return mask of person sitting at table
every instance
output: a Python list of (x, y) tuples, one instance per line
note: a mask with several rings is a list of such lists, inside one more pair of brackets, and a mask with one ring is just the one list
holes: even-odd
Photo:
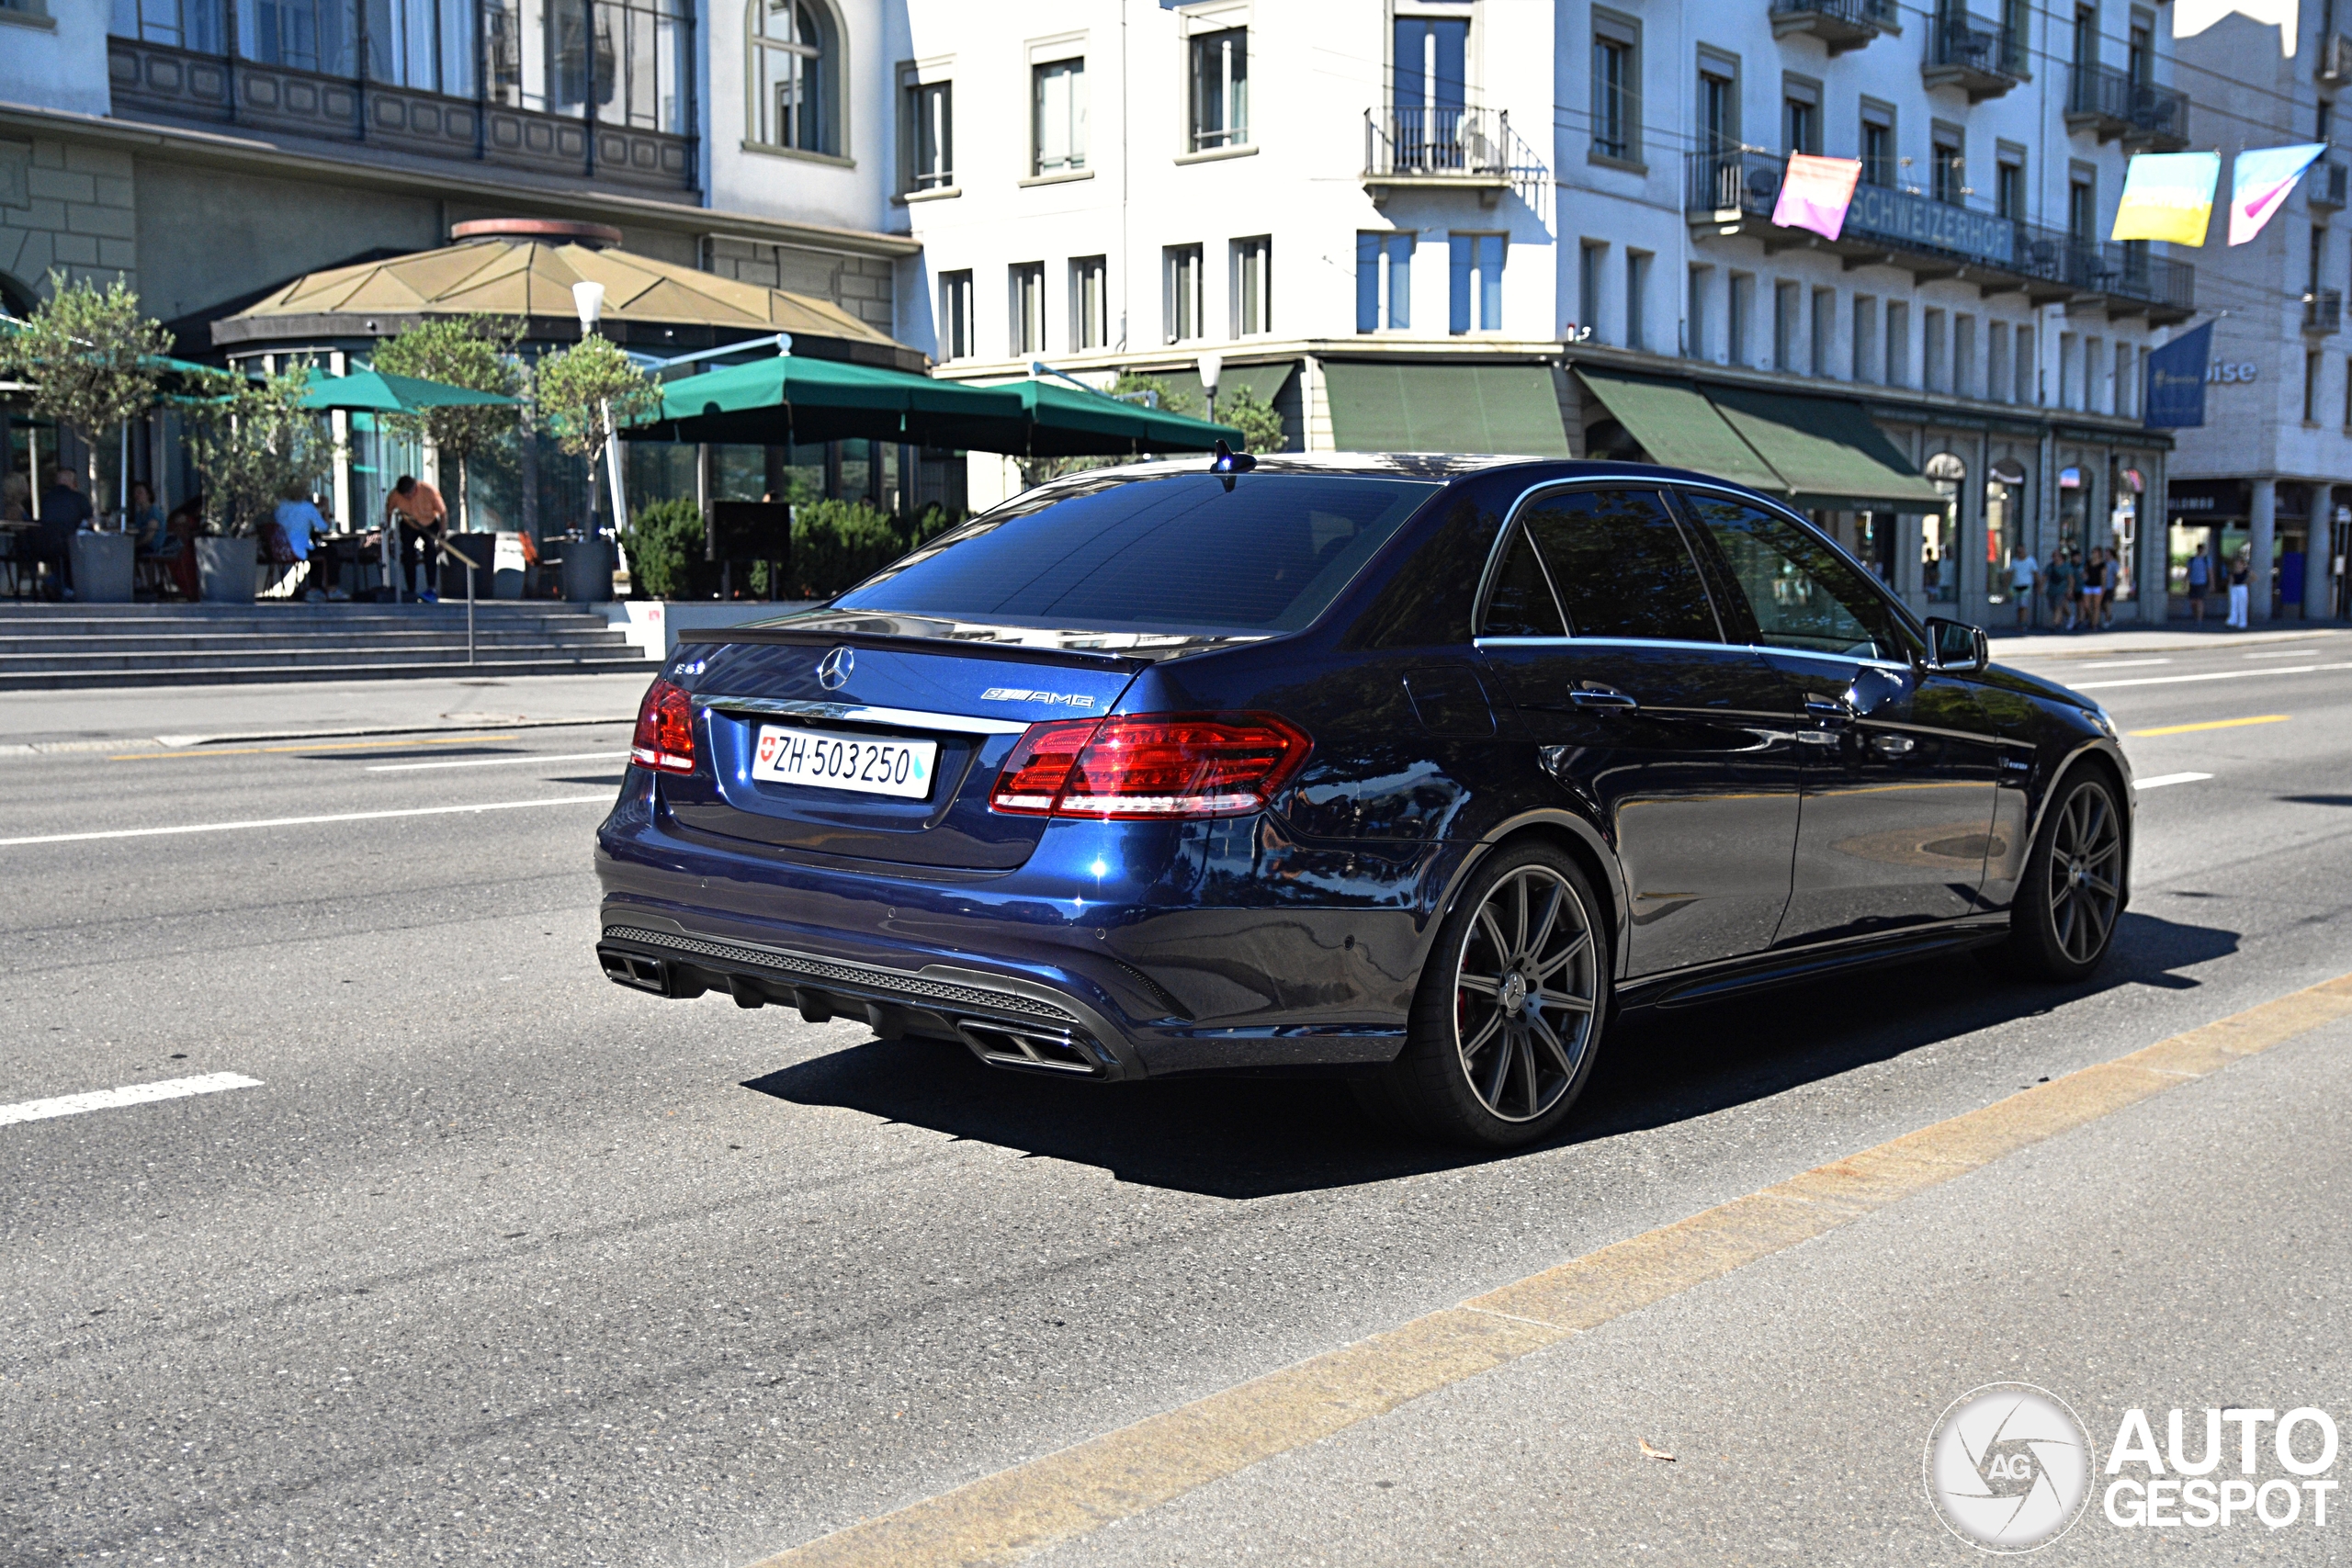
[(285, 541), (288, 552), (304, 567), (301, 598), (309, 603), (322, 603), (326, 597), (320, 570), (320, 558), (324, 552), (317, 548), (316, 540), (327, 531), (326, 523), (313, 497), (301, 490), (290, 491), (275, 507), (274, 521)]
[(413, 587), (416, 598), (426, 604), (437, 603), (439, 551), (432, 546), (444, 530), (447, 513), (441, 498), (434, 487), (405, 474), (399, 477), (385, 501), (387, 523), (398, 525), (400, 577), (395, 597), (406, 598)]
[(166, 519), (163, 509), (153, 502), (152, 488), (145, 481), (134, 481), (130, 488), (130, 503), (128, 528), (134, 536), (136, 552), (142, 556), (168, 555), (172, 547), (166, 529)]
[(55, 601), (74, 598), (71, 564), (71, 539), (74, 533), (88, 526), (94, 514), (87, 501), (79, 491), (72, 469), (60, 466), (53, 470), (51, 488), (43, 494), (39, 529), (32, 535), (31, 559), (49, 563), (52, 575), (49, 596)]

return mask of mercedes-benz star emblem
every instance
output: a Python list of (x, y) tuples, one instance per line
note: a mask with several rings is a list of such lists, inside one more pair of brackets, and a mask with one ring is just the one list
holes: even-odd
[(838, 690), (845, 684), (853, 673), (855, 660), (854, 651), (846, 647), (837, 647), (829, 652), (818, 665), (817, 673), (820, 684), (827, 690)]

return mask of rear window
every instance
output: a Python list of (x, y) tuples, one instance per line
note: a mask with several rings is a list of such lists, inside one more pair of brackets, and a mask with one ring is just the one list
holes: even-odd
[(1408, 517), (1441, 486), (1433, 482), (1351, 476), (1244, 473), (1228, 477), (1203, 473), (1103, 482), (1100, 488), (1014, 501), (946, 535), (841, 597), (838, 607), (1058, 627), (1279, 632), (1304, 627), (1329, 604)]

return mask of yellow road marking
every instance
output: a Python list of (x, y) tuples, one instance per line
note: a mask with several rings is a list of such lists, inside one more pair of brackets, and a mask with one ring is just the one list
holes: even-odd
[(109, 761), (197, 759), (229, 756), (358, 750), (401, 750), (418, 746), (445, 745), (514, 739), (518, 737), (509, 734), (486, 734), (462, 737), (322, 743), (257, 747), (178, 750), (111, 755), (105, 759)]
[(2155, 737), (2228, 728), (2288, 721), (2292, 716), (2271, 715), (2137, 729), (2126, 733), (2132, 738)]
[(844, 1529), (766, 1560), (757, 1568), (953, 1568), (1011, 1563), (1156, 1506), (1194, 1489), (1705, 1282), (2038, 1143), (2352, 1014), (2352, 975), (2346, 975), (1944, 1121), (1329, 1352)]

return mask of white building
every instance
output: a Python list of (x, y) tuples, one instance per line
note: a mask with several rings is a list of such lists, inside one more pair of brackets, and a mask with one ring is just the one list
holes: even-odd
[[(2352, 531), (2352, 342), (2344, 334), (2343, 299), (2352, 277), (2352, 252), (2333, 224), (2352, 196), (2352, 158), (2336, 151), (2313, 166), (2257, 239), (2242, 247), (2210, 242), (2200, 261), (2203, 304), (2216, 316), (2204, 426), (2180, 431), (2168, 497), (2174, 592), (2185, 592), (2188, 560), (2201, 544), (2214, 558), (2249, 558), (2253, 580), (2273, 589), (2250, 596), (2252, 617), (2341, 615), (2340, 573), (2332, 570)], [(2285, 53), (2278, 29), (2232, 13), (2202, 34), (2180, 41), (2178, 70), (2211, 114), (2211, 135), (2228, 161), (2242, 148), (2340, 140), (2336, 96), (2352, 80), (2352, 17), (2325, 0), (2304, 0), (2293, 55)]]
[[(922, 251), (900, 283), (899, 332), (964, 377), (1023, 375), (1035, 358), (1080, 373), (1131, 367), (1186, 373), (1204, 349), (1283, 412), (1295, 446), (1631, 454), (1773, 474), (1920, 605), (2004, 618), (2009, 553), (2124, 540), (2137, 583), (2161, 581), (2161, 541), (2136, 525), (2141, 496), (2161, 494), (2167, 439), (2137, 423), (2142, 355), (2193, 306), (2190, 267), (2143, 247), (2104, 244), (2129, 149), (2182, 146), (2188, 122), (2161, 14), (2118, 0), (2061, 15), (2018, 0), (1999, 18), (1927, 14), (1886, 0), (1754, 0), (1715, 8), (1564, 0), (1404, 0), (1314, 6), (1043, 0), (1016, 10), (904, 0), (887, 29), (898, 97), (898, 201)], [(1793, 149), (1862, 159), (1866, 182), (1837, 243), (1770, 224), (1783, 154)], [(1921, 488), (1886, 443), (1956, 499), (1957, 524), (1920, 516)]]

